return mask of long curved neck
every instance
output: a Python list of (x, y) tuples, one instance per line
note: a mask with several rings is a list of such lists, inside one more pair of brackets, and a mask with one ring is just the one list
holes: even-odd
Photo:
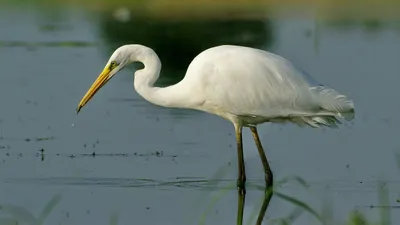
[(161, 62), (159, 58), (155, 52), (151, 49), (147, 47), (140, 45), (135, 46), (136, 49), (131, 56), (131, 62), (140, 62), (144, 64), (144, 68), (135, 72), (134, 85), (135, 90), (144, 98), (148, 101), (154, 104), (165, 107), (186, 108), (191, 108), (192, 105), (190, 101), (188, 101), (188, 94), (187, 96), (188, 87), (186, 87), (180, 82), (174, 85), (162, 88), (160, 87), (154, 87), (154, 84), (158, 78), (161, 70)]

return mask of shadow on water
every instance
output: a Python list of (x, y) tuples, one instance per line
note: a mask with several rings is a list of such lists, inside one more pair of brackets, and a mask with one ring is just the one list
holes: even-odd
[(151, 47), (158, 55), (163, 65), (162, 70), (158, 83), (164, 85), (175, 83), (183, 78), (187, 67), (194, 57), (204, 50), (211, 47), (224, 44), (230, 44), (241, 45), (258, 48), (267, 48), (272, 45), (273, 39), (271, 21), (263, 19), (235, 19), (227, 18), (204, 20), (206, 19), (164, 20), (146, 16), (133, 17), (128, 21), (121, 22), (120, 20), (116, 19), (112, 11), (105, 11), (100, 18), (99, 25), (101, 34), (100, 35), (108, 45), (106, 55), (107, 59), (112, 51), (124, 44), (139, 43)]

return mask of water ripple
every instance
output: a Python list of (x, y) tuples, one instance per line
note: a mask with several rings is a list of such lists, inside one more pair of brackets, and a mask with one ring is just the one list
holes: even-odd
[[(183, 189), (213, 190), (230, 189), (236, 189), (236, 179), (209, 179), (201, 177), (177, 177), (164, 180), (160, 180), (144, 178), (122, 178), (68, 177), (47, 177), (45, 178), (11, 178), (2, 180), (4, 183), (19, 184), (55, 185), (62, 186), (88, 186), (103, 187), (126, 188), (152, 188), (160, 190)], [(400, 181), (390, 181), (382, 183), (377, 181), (322, 181), (318, 182), (307, 182), (308, 188), (314, 190), (321, 189), (329, 190), (335, 192), (374, 192), (378, 191), (384, 186), (388, 187), (390, 191), (395, 191), (400, 189)], [(264, 185), (265, 183), (263, 179), (250, 179), (245, 183), (248, 190), (264, 190), (265, 186)], [(283, 183), (277, 182), (276, 185), (281, 189), (287, 189), (298, 188), (299, 184), (295, 181), (291, 180)]]

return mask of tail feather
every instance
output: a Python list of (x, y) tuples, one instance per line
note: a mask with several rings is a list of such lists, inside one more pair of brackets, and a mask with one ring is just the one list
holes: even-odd
[(312, 87), (311, 90), (314, 93), (317, 100), (319, 104), (323, 109), (324, 110), (335, 113), (338, 117), (343, 118), (348, 121), (354, 119), (355, 114), (354, 105), (353, 101), (346, 97), (346, 96), (339, 93), (332, 89), (322, 86), (318, 86), (316, 87)]
[(307, 125), (315, 128), (319, 128), (320, 126), (324, 126), (332, 128), (337, 128), (341, 123), (337, 118), (342, 118), (348, 121), (354, 119), (355, 114), (353, 101), (352, 101), (345, 96), (339, 93), (332, 89), (322, 86), (311, 87), (312, 94), (313, 93), (318, 105), (322, 108), (320, 111), (314, 115), (294, 117), (290, 118), (290, 121), (300, 126), (304, 126)]
[(337, 128), (341, 123), (338, 118), (347, 120), (348, 121), (354, 119), (355, 114), (354, 105), (353, 101), (341, 94), (332, 89), (322, 86), (316, 86), (310, 88), (316, 101), (318, 106), (320, 106), (320, 110), (316, 112), (309, 113), (301, 112), (292, 113), (292, 116), (282, 118), (278, 117), (269, 119), (270, 122), (285, 123), (289, 121), (301, 127), (308, 126), (312, 127), (317, 128), (324, 126), (332, 128)]
[(292, 122), (302, 127), (305, 125), (311, 126), (311, 127), (315, 128), (319, 128), (321, 125), (324, 126), (332, 128), (338, 128), (338, 124), (342, 124), (341, 123), (335, 116), (310, 116), (308, 117), (294, 117), (290, 119), (291, 121)]

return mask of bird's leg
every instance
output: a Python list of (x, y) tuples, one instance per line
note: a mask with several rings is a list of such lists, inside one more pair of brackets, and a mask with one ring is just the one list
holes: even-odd
[(267, 187), (272, 187), (273, 183), (273, 175), (271, 170), (265, 153), (262, 146), (261, 141), (260, 143), (258, 132), (256, 127), (250, 127), (255, 143), (258, 149), (259, 155), (260, 157), (264, 168), (265, 178), (266, 183)]
[(237, 187), (239, 191), (240, 194), (245, 194), (245, 184), (246, 180), (245, 169), (243, 153), (242, 134), (242, 126), (236, 125), (235, 123), (235, 128), (237, 143), (238, 164), (238, 174)]

